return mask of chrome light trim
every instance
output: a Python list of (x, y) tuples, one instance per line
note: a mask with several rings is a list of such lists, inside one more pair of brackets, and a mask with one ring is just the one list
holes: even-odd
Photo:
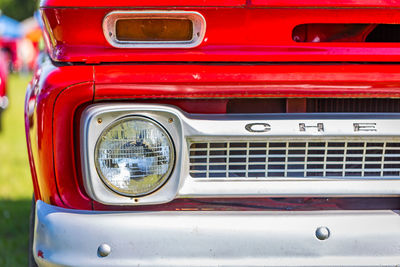
[[(82, 163), (84, 176), (84, 186), (89, 196), (100, 203), (114, 205), (128, 205), (137, 204), (141, 205), (148, 204), (156, 204), (168, 202), (174, 199), (178, 191), (181, 174), (181, 168), (182, 160), (180, 156), (183, 152), (182, 128), (178, 113), (174, 110), (161, 107), (138, 105), (116, 105), (100, 104), (88, 107), (84, 112), (81, 119), (81, 139)], [(110, 190), (100, 178), (95, 166), (95, 151), (96, 143), (100, 135), (109, 125), (118, 120), (129, 116), (136, 116), (145, 117), (158, 123), (168, 133), (175, 150), (175, 164), (168, 179), (156, 190), (144, 196), (130, 197), (122, 195)]]
[[(400, 196), (400, 179), (396, 177), (368, 177), (368, 179), (343, 179), (316, 177), (312, 179), (279, 177), (275, 178), (237, 178), (233, 179), (219, 178), (194, 178), (190, 176), (189, 163), (189, 145), (194, 140), (205, 140), (209, 141), (225, 139), (225, 141), (238, 140), (246, 141), (272, 139), (280, 140), (311, 139), (332, 140), (355, 139), (370, 140), (383, 139), (400, 141), (400, 114), (393, 113), (371, 114), (233, 114), (222, 114), (196, 115), (188, 114), (170, 106), (149, 104), (96, 104), (87, 108), (83, 114), (81, 121), (81, 149), (83, 153), (82, 162), (85, 189), (93, 199), (104, 204), (125, 205), (155, 204), (168, 202), (176, 198), (194, 197), (198, 198), (207, 197), (338, 197), (365, 196)], [(171, 138), (175, 145), (176, 157), (175, 167), (170, 177), (163, 187), (149, 195), (136, 198), (131, 198), (118, 195), (108, 189), (98, 177), (94, 165), (94, 143), (105, 126), (116, 119), (131, 115), (144, 116), (160, 123), (170, 134)], [(271, 129), (264, 132), (249, 132), (245, 127), (250, 123), (269, 123)], [(377, 131), (354, 131), (353, 123), (367, 124), (375, 122)], [(309, 128), (305, 131), (300, 130), (299, 124), (312, 125), (318, 125), (318, 123), (324, 123), (324, 131), (320, 131), (316, 128)], [(103, 120), (102, 125), (97, 122), (98, 118)]]
[[(114, 11), (107, 14), (103, 21), (103, 32), (106, 39), (112, 47), (121, 48), (193, 48), (199, 46), (202, 42), (204, 38), (206, 29), (206, 22), (204, 17), (199, 12), (191, 11), (169, 11), (148, 10), (144, 11)], [(188, 19), (192, 21), (193, 25), (193, 35), (191, 40), (187, 41), (122, 41), (117, 39), (116, 34), (116, 21), (123, 19), (132, 19), (135, 18), (153, 18), (166, 19), (170, 18), (179, 19)]]

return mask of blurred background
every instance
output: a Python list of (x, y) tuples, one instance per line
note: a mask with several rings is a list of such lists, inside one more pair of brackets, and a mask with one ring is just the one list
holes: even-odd
[(28, 161), (24, 129), (24, 103), (25, 91), (35, 67), (35, 63), (40, 50), (43, 46), (39, 21), (40, 15), (37, 11), (37, 2), (33, 0), (0, 0), (0, 126), (0, 266), (27, 266), (28, 238), (28, 231), (29, 215), (32, 198), (32, 186)]

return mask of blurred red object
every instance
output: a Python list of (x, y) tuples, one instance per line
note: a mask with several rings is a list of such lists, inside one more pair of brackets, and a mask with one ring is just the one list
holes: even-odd
[(7, 92), (6, 87), (8, 72), (7, 57), (4, 52), (0, 52), (0, 131), (2, 127), (1, 120), (3, 110), (7, 108), (8, 104)]
[(26, 72), (34, 69), (36, 61), (40, 51), (39, 44), (42, 38), (41, 28), (38, 22), (33, 16), (21, 22), (21, 26), (23, 34), (23, 37), (19, 40), (18, 49), (18, 56), (21, 60), (21, 70)]
[(9, 71), (13, 71), (19, 69), (21, 65), (20, 60), (18, 56), (18, 39), (4, 37), (0, 36), (0, 48), (3, 53), (4, 60)]

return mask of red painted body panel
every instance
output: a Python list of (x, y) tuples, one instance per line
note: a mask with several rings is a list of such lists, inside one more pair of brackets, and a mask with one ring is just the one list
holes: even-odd
[(42, 0), (39, 7), (151, 7), (174, 6), (180, 7), (183, 6), (191, 6), (195, 7), (198, 6), (202, 7), (207, 6), (215, 6), (219, 7), (228, 6), (246, 6), (246, 0), (145, 0), (147, 1), (139, 0), (120, 0), (116, 1), (102, 0), (87, 0), (83, 1), (75, 0)]
[(251, 6), (274, 7), (353, 7), (399, 7), (400, 5), (399, 1), (395, 0), (307, 0), (303, 1), (293, 0), (215, 0), (149, 0), (145, 1), (141, 0), (120, 0), (116, 1), (100, 0), (88, 0), (84, 1), (76, 0), (42, 0), (40, 4), (41, 7), (134, 7), (176, 6)]
[(309, 65), (226, 65), (171, 65), (167, 67), (163, 65), (140, 65), (113, 65), (95, 66), (95, 75), (96, 85), (95, 100), (146, 98), (158, 99), (163, 98), (194, 98), (249, 97), (390, 97), (400, 97), (400, 65), (372, 65), (350, 64), (324, 65), (313, 64)]
[[(98, 102), (148, 102), (170, 104), (189, 112), (225, 113), (228, 98), (297, 98), (320, 97), (361, 98), (400, 98), (400, 64), (400, 47), (398, 43), (302, 43), (292, 41), (292, 30), (298, 25), (308, 23), (380, 23), (395, 24), (400, 22), (400, 1), (308, 0), (304, 1), (284, 0), (239, 0), (181, 1), (153, 0), (144, 2), (136, 0), (103, 1), (45, 0), (40, 4), (47, 31), (45, 37), (49, 55), (61, 65), (57, 68), (48, 60), (38, 71), (28, 90), (26, 98), (26, 128), (28, 148), (36, 198), (57, 206), (86, 210), (150, 209), (157, 210), (171, 210), (201, 207), (224, 210), (224, 201), (232, 204), (234, 200), (176, 200), (168, 204), (148, 207), (128, 207), (106, 206), (91, 200), (86, 194), (83, 186), (80, 162), (79, 133), (80, 114), (87, 105)], [(114, 10), (145, 10), (184, 10), (201, 12), (207, 22), (206, 38), (199, 47), (191, 49), (114, 49), (105, 39), (102, 28), (104, 16)], [(347, 207), (348, 200), (332, 200), (329, 204), (319, 199), (302, 199), (295, 203), (269, 199), (240, 199), (244, 209), (260, 209), (256, 205), (262, 205), (261, 209), (289, 208), (298, 209), (339, 209)], [(398, 206), (398, 199), (392, 198), (393, 203)]]
[(79, 141), (79, 133), (74, 126), (74, 116), (80, 105), (87, 105), (93, 101), (93, 97), (94, 89), (92, 81), (87, 81), (64, 89), (58, 96), (54, 106), (54, 118), (56, 118), (53, 122), (53, 143), (55, 176), (57, 181), (57, 186), (61, 199), (66, 207), (75, 207), (81, 209), (91, 209), (91, 201), (81, 189), (81, 178), (79, 170), (80, 153), (74, 153), (79, 150), (79, 147), (74, 145)]
[[(102, 27), (103, 18), (110, 12), (117, 9), (105, 8), (91, 9), (55, 8), (42, 8), (43, 16), (47, 26), (46, 42), (51, 56), (53, 60), (63, 62), (83, 62), (90, 63), (111, 62), (166, 61), (183, 62), (187, 61), (196, 62), (297, 62), (341, 62), (345, 61), (358, 62), (400, 62), (400, 48), (399, 43), (366, 43), (362, 42), (346, 43), (335, 42), (315, 43), (308, 43), (296, 42), (292, 40), (292, 30), (298, 25), (308, 23), (341, 23), (396, 24), (400, 22), (400, 11), (395, 8), (350, 8), (344, 9), (326, 8), (207, 8), (182, 7), (178, 10), (198, 11), (206, 18), (207, 27), (203, 43), (199, 47), (188, 49), (139, 49), (113, 48), (105, 39)], [(167, 8), (174, 11), (177, 7)]]
[[(147, 101), (151, 99), (168, 100), (170, 104), (178, 106), (185, 110), (204, 112), (204, 108), (189, 107), (185, 99), (197, 99), (200, 104), (201, 99), (243, 97), (305, 97), (309, 96), (328, 97), (400, 97), (400, 66), (396, 65), (237, 65), (178, 64), (170, 65), (161, 64), (141, 65), (117, 65), (52, 67), (50, 65), (42, 67), (43, 72), (37, 75), (27, 93), (26, 120), (31, 165), (35, 186), (35, 196), (43, 201), (60, 206), (79, 209), (94, 209), (118, 209), (117, 207), (107, 206), (92, 202), (86, 195), (82, 186), (81, 169), (79, 165), (79, 113), (82, 108), (94, 101)], [(207, 113), (223, 113), (221, 102), (207, 107)], [(178, 201), (171, 204), (173, 209), (187, 204)], [(165, 206), (158, 206), (154, 209), (168, 208)], [(34, 106), (34, 109), (29, 110), (29, 106)]]
[[(35, 76), (34, 80), (29, 87), (26, 95), (25, 112), (25, 121), (28, 146), (28, 151), (30, 159), (31, 171), (34, 183), (34, 189), (35, 197), (48, 203), (60, 206), (65, 206), (59, 195), (55, 175), (55, 165), (54, 156), (53, 143), (57, 144), (60, 140), (70, 138), (70, 131), (67, 136), (65, 132), (62, 138), (55, 140), (53, 134), (53, 123), (54, 119), (58, 122), (58, 116), (62, 115), (63, 111), (59, 114), (54, 114), (55, 103), (64, 90), (74, 88), (75, 84), (89, 83), (93, 80), (92, 67), (88, 66), (70, 67), (56, 68), (50, 64), (44, 64)], [(69, 176), (76, 170), (69, 170), (62, 179), (73, 179)], [(65, 151), (69, 158), (62, 159), (65, 161), (71, 157), (71, 151)], [(78, 86), (76, 90), (83, 90)], [(75, 96), (71, 94), (72, 99)]]
[(295, 0), (251, 0), (251, 6), (256, 7), (364, 7), (362, 8), (369, 7), (383, 7), (392, 8), (400, 6), (400, 2), (396, 0), (335, 0), (301, 0), (303, 1)]
[(110, 210), (119, 211), (123, 210), (146, 211), (202, 211), (200, 210), (208, 211), (214, 210), (217, 211), (247, 211), (251, 210), (258, 211), (294, 210), (298, 211), (315, 210), (368, 210), (391, 209), (398, 209), (400, 204), (398, 198), (238, 198), (229, 198), (209, 199), (178, 199), (166, 204), (146, 206), (138, 206), (134, 207), (124, 206), (106, 206), (98, 203), (94, 203), (94, 210)]

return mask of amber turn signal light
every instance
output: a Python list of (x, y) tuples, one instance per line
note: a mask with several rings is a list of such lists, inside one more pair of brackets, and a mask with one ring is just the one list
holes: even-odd
[(198, 12), (192, 11), (166, 11), (159, 10), (157, 11), (145, 10), (143, 11), (113, 11), (107, 14), (103, 21), (103, 29), (104, 35), (111, 46), (119, 48), (191, 48), (199, 46), (202, 43), (205, 36), (206, 26), (205, 18)]
[(122, 19), (116, 21), (116, 38), (121, 41), (138, 41), (143, 42), (150, 41), (190, 41), (193, 37), (193, 23), (188, 19), (158, 19), (150, 18), (148, 19)]

